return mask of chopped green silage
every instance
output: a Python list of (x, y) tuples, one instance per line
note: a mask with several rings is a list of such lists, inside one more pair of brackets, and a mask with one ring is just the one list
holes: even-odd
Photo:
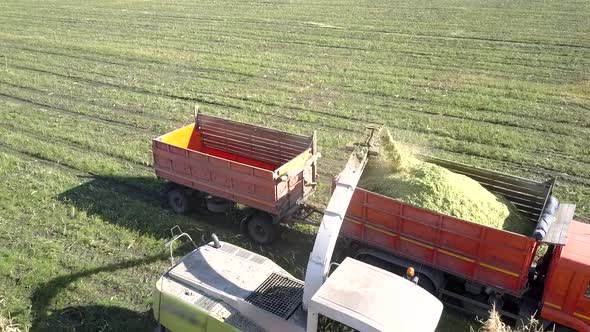
[(361, 179), (359, 187), (426, 209), (495, 228), (530, 236), (535, 226), (531, 222), (521, 217), (513, 205), (503, 197), (495, 195), (487, 190), (476, 181), (464, 175), (458, 174), (440, 166), (419, 160), (403, 148), (395, 143), (388, 131), (381, 139), (381, 151), (380, 156), (372, 158)]

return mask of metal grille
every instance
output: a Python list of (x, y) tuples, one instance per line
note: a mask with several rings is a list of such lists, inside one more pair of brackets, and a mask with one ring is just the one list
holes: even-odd
[(256, 263), (261, 264), (265, 262), (265, 258), (261, 256), (252, 253), (248, 251), (235, 246), (224, 243), (224, 244), (221, 248), (221, 250), (228, 253), (229, 254), (249, 260)]
[(297, 308), (302, 301), (303, 289), (303, 283), (291, 279), (280, 275), (276, 273), (272, 273), (260, 286), (244, 300), (255, 305), (284, 319), (288, 319)]
[(225, 243), (221, 246), (221, 250), (227, 252), (229, 254), (234, 254), (239, 248), (235, 246)]
[(232, 313), (226, 320), (225, 318), (225, 323), (227, 323), (237, 328), (242, 331), (255, 332), (265, 332), (253, 322), (248, 319), (240, 314), (236, 312), (237, 313)]
[(252, 254), (249, 252), (245, 250), (239, 250), (235, 255), (238, 257), (246, 259), (249, 259)]
[(217, 301), (206, 296), (202, 296), (197, 300), (196, 300), (194, 304), (198, 306), (204, 310), (208, 312), (212, 310), (218, 303)]
[(256, 263), (261, 264), (265, 262), (265, 258), (261, 256), (256, 255), (250, 258), (251, 261)]

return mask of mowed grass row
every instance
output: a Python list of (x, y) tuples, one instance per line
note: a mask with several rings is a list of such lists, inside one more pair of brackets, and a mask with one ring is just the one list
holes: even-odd
[[(458, 84), (454, 78), (431, 82), (427, 77), (434, 76), (432, 72), (415, 71), (412, 75), (421, 73), (427, 78), (403, 78), (398, 75), (393, 79), (386, 75), (366, 74), (362, 79), (353, 73), (336, 78), (314, 75), (309, 78), (317, 84), (325, 84), (327, 90), (345, 89), (346, 96), (338, 95), (339, 99), (347, 98), (345, 105), (351, 100), (357, 100), (356, 104), (363, 104), (367, 108), (374, 107), (378, 110), (367, 109), (367, 113), (378, 113), (383, 106), (403, 108), (412, 107), (416, 109), (424, 103), (431, 103), (437, 106), (430, 111), (447, 115), (521, 127), (564, 134), (571, 131), (587, 133), (589, 124), (586, 119), (576, 119), (571, 116), (583, 111), (579, 106), (573, 105), (573, 110), (567, 109), (549, 116), (541, 117), (540, 106), (551, 107), (562, 106), (564, 95), (555, 95), (552, 91), (525, 91), (516, 84), (506, 84), (502, 88), (491, 86), (482, 86), (482, 83), (498, 81), (481, 79), (474, 83), (474, 77), (462, 77), (462, 84)], [(257, 79), (252, 72), (239, 72), (235, 70), (217, 70), (213, 67), (192, 71), (164, 64), (158, 69), (176, 72), (181, 77), (173, 83), (179, 85), (185, 77), (203, 81), (204, 85), (249, 85)], [(154, 64), (147, 64), (142, 67), (136, 63), (116, 64), (116, 66), (96, 65), (97, 58), (76, 60), (77, 73), (91, 75), (107, 84), (115, 84), (108, 81), (119, 81), (131, 78), (137, 81), (140, 67), (144, 73), (154, 69)], [(22, 70), (39, 71), (44, 69), (27, 67), (26, 59), (53, 58), (46, 65), (55, 71), (63, 67), (63, 63), (72, 59), (59, 53), (46, 54), (31, 48), (17, 48), (10, 63)], [(254, 83), (253, 92), (265, 87), (284, 95), (296, 95), (304, 89), (298, 81), (284, 81), (270, 75), (264, 75), (262, 87)], [(395, 94), (398, 89), (412, 84), (416, 89), (407, 95)], [(374, 91), (368, 83), (375, 85), (378, 81), (381, 88), (388, 87), (387, 92)], [(518, 116), (524, 116), (535, 121), (520, 122)], [(348, 84), (340, 85), (335, 81), (339, 78), (347, 80)], [(393, 97), (396, 102), (392, 105), (384, 104)], [(530, 101), (540, 96), (544, 98), (543, 102)], [(132, 65), (135, 71), (125, 70), (127, 64)], [(486, 98), (473, 99), (474, 94), (486, 96)], [(518, 109), (531, 109), (519, 115)], [(473, 114), (467, 113), (463, 109), (472, 109)], [(303, 104), (307, 98), (298, 97)], [(456, 98), (446, 98), (450, 93)], [(492, 104), (493, 108), (485, 107)], [(206, 94), (207, 90), (199, 93)], [(75, 68), (67, 67), (71, 71)], [(101, 70), (96, 72), (95, 67)], [(512, 107), (501, 108), (508, 105)]]
[[(296, 25), (315, 18), (323, 18), (317, 23), (327, 25), (341, 23), (346, 23), (346, 27), (361, 27), (370, 31), (377, 30), (389, 30), (400, 33), (436, 35), (449, 36), (448, 31), (456, 31), (458, 36), (478, 38), (500, 36), (500, 40), (548, 42), (581, 44), (577, 37), (583, 36), (584, 26), (577, 25), (582, 10), (587, 9), (587, 3), (580, 1), (568, 1), (566, 8), (555, 2), (532, 2), (524, 3), (464, 1), (446, 1), (443, 6), (434, 6), (428, 1), (418, 1), (411, 3), (380, 3), (326, 2), (313, 3), (304, 1), (294, 2), (278, 2), (245, 1), (221, 6), (214, 2), (205, 2), (197, 4), (190, 2), (172, 2), (165, 5), (154, 3), (137, 4), (104, 2), (94, 5), (91, 9), (70, 4), (58, 3), (41, 4), (37, 7), (38, 12), (54, 14), (62, 10), (71, 15), (55, 18), (70, 22), (80, 19), (95, 22), (107, 16), (115, 20), (119, 18), (124, 19), (131, 16), (152, 18), (157, 21), (174, 19), (178, 21), (185, 19), (198, 22), (227, 21), (227, 17), (236, 22), (247, 22), (255, 19), (269, 24)], [(31, 8), (26, 4), (16, 4), (6, 11), (22, 17), (23, 9)], [(154, 30), (159, 26), (147, 23), (145, 27)], [(562, 32), (569, 32), (573, 34), (560, 38)], [(547, 18), (551, 15), (558, 16), (559, 20)], [(496, 25), (501, 22), (509, 22), (512, 24)], [(137, 25), (135, 20), (128, 25)], [(440, 24), (441, 20), (446, 20), (444, 25)], [(35, 12), (26, 16), (35, 16)], [(538, 26), (547, 30), (538, 30)]]
[[(551, 140), (544, 146), (536, 146), (539, 134), (534, 130), (526, 130), (513, 126), (507, 126), (506, 130), (486, 127), (474, 129), (472, 119), (466, 123), (456, 122), (456, 118), (434, 117), (432, 113), (419, 113), (416, 117), (415, 110), (395, 111), (382, 114), (381, 121), (396, 129), (406, 131), (410, 129), (426, 136), (426, 140), (432, 143), (433, 139), (439, 144), (429, 144), (430, 147), (456, 152), (467, 152), (474, 155), (511, 161), (520, 165), (530, 163), (547, 169), (547, 175), (562, 171), (578, 176), (587, 177), (587, 148), (579, 136), (585, 136), (584, 131), (570, 135), (551, 133), (543, 134)], [(257, 101), (246, 98), (227, 98), (223, 100), (211, 101), (213, 105), (228, 108), (231, 114), (237, 110), (248, 113), (243, 119), (259, 120), (249, 116), (253, 113), (267, 115), (290, 122), (301, 123), (317, 122), (329, 130), (334, 129), (341, 132), (338, 136), (331, 135), (327, 138), (336, 138), (336, 144), (332, 141), (324, 142), (327, 147), (339, 146), (342, 140), (342, 132), (348, 140), (355, 138), (347, 133), (360, 132), (361, 128), (349, 120), (359, 120), (352, 116), (332, 114), (328, 110), (321, 112), (298, 107), (294, 116), (288, 106), (284, 109), (271, 103), (264, 104), (268, 110), (257, 109), (248, 112), (249, 107), (255, 107)], [(76, 102), (84, 102), (87, 98), (96, 101), (96, 91), (110, 91), (113, 99), (121, 98), (121, 88), (128, 90), (129, 97), (123, 100), (135, 100), (146, 94), (161, 99), (183, 101), (182, 91), (175, 90), (171, 92), (157, 88), (152, 90), (148, 79), (137, 81), (149, 84), (146, 88), (137, 83), (127, 86), (102, 81), (95, 77), (85, 78), (78, 73), (72, 78), (77, 84), (64, 83), (75, 97)], [(46, 104), (48, 99), (56, 100), (62, 105), (65, 97), (48, 91), (56, 91), (56, 87), (52, 82), (52, 76), (69, 77), (52, 67), (53, 72), (43, 69), (34, 72), (37, 90), (43, 87), (40, 77), (44, 77), (48, 88), (43, 91), (34, 91), (37, 95), (50, 94), (52, 96), (42, 96), (41, 102)], [(141, 128), (155, 127), (152, 134), (160, 133), (176, 125), (175, 119), (168, 119), (169, 126), (161, 126), (166, 113), (162, 108), (158, 108), (158, 118), (149, 118), (150, 112), (144, 110), (129, 116), (144, 123)], [(26, 96), (32, 96), (30, 89), (6, 81), (4, 85), (9, 89), (5, 97), (21, 98), (23, 90)], [(112, 113), (111, 119), (120, 123), (120, 114), (129, 111), (136, 113), (135, 109), (111, 111), (107, 105), (108, 112)], [(30, 69), (13, 72), (13, 82), (18, 77), (22, 78)], [(415, 144), (416, 138), (408, 139), (407, 134), (402, 134), (399, 138)], [(549, 158), (539, 161), (538, 153), (546, 154)], [(339, 153), (329, 148), (328, 158)], [(192, 98), (192, 101), (201, 101), (206, 103), (209, 99)], [(95, 114), (94, 107), (83, 112)], [(447, 126), (436, 126), (432, 123), (443, 123)], [(85, 85), (91, 90), (77, 88)], [(395, 119), (388, 121), (392, 112)], [(141, 140), (145, 138), (137, 134), (136, 138)], [(478, 143), (465, 145), (465, 141)], [(84, 93), (92, 95), (84, 99)], [(283, 122), (282, 127), (287, 127)], [(35, 74), (41, 71), (41, 75)], [(286, 111), (286, 115), (280, 116)]]
[[(473, 119), (466, 119), (466, 123), (457, 122), (457, 119), (463, 119), (458, 115), (440, 114), (441, 118), (436, 118), (437, 122), (445, 124), (441, 129), (433, 129), (429, 125), (432, 120), (432, 115), (437, 115), (436, 110), (424, 111), (412, 109), (393, 110), (395, 119), (389, 120), (390, 116), (385, 115), (379, 120), (398, 128), (408, 128), (407, 123), (403, 123), (409, 118), (413, 121), (421, 120), (414, 125), (418, 131), (433, 132), (439, 136), (445, 136), (460, 140), (468, 140), (489, 145), (495, 145), (499, 142), (501, 146), (508, 148), (516, 148), (533, 153), (545, 152), (559, 157), (568, 156), (575, 161), (580, 161), (583, 165), (588, 159), (586, 147), (583, 141), (576, 138), (576, 136), (586, 135), (587, 130), (583, 128), (579, 130), (570, 129), (570, 136), (563, 133), (545, 133), (548, 143), (541, 147), (535, 147), (535, 143), (538, 139), (538, 130), (514, 125), (498, 126), (501, 128), (482, 128), (471, 131), (459, 130), (462, 126), (473, 127), (472, 123), (478, 121)], [(330, 114), (328, 110), (324, 112), (311, 110), (304, 108), (295, 108), (299, 117), (308, 112), (312, 118), (328, 118), (323, 126), (335, 127), (332, 123), (338, 120), (343, 124), (334, 128), (347, 130), (354, 126), (348, 120), (362, 120), (351, 117), (344, 117), (337, 114)], [(171, 99), (183, 99), (182, 95), (171, 92), (160, 92), (151, 90), (162, 90), (140, 87), (136, 85), (126, 88), (135, 93), (167, 96)], [(124, 87), (107, 82), (103, 82), (97, 79), (92, 80), (77, 76), (71, 78), (88, 85), (101, 85), (113, 88)], [(49, 72), (42, 69), (34, 69), (21, 66), (27, 71), (34, 71), (51, 76), (69, 76), (58, 71)], [(235, 98), (241, 103), (247, 102), (256, 103), (256, 99), (247, 97)], [(265, 106), (278, 107), (280, 112), (280, 105), (275, 102), (267, 102), (261, 101)], [(518, 141), (511, 140), (515, 137), (515, 132), (518, 132)], [(231, 107), (236, 105), (230, 103), (225, 105)], [(396, 105), (389, 105), (389, 107), (399, 107)], [(274, 109), (273, 114), (279, 115)], [(201, 93), (208, 95), (206, 91)], [(208, 99), (202, 99), (205, 103)], [(192, 89), (187, 87), (186, 91)]]
[[(561, 200), (577, 203), (579, 217), (590, 217), (590, 152), (586, 137), (590, 131), (590, 23), (584, 15), (590, 8), (585, 1), (406, 1), (363, 3), (348, 1), (202, 1), (198, 2), (108, 1), (80, 5), (58, 0), (40, 3), (16, 1), (0, 3), (0, 224), (0, 310), (15, 313), (19, 321), (38, 330), (70, 328), (120, 330), (151, 327), (149, 292), (155, 280), (167, 265), (163, 246), (170, 227), (178, 224), (197, 238), (215, 231), (227, 240), (268, 255), (301, 278), (313, 237), (313, 228), (286, 229), (282, 241), (266, 249), (254, 246), (240, 235), (238, 227), (224, 218), (199, 213), (183, 218), (161, 208), (159, 194), (162, 185), (151, 171), (151, 138), (189, 122), (195, 102), (207, 113), (304, 134), (318, 129), (323, 157), (320, 161), (323, 185), (313, 201), (326, 201), (329, 178), (340, 170), (346, 154), (342, 147), (360, 136), (366, 123), (382, 123), (391, 127), (397, 139), (422, 152), (537, 179), (559, 175), (557, 193)], [(459, 319), (446, 319), (440, 330), (466, 330)]]
[(277, 262), (301, 276), (303, 271), (298, 268), (306, 258), (291, 249), (297, 246), (310, 246), (310, 235), (295, 242), (288, 240), (279, 247), (269, 248), (254, 248), (239, 235), (238, 227), (229, 222), (220, 222), (219, 217), (199, 215), (200, 223), (196, 225), (193, 217), (180, 217), (160, 207), (157, 191), (146, 189), (146, 185), (158, 186), (154, 178), (143, 176), (89, 176), (72, 168), (66, 169), (58, 164), (38, 163), (19, 155), (0, 151), (1, 181), (0, 207), (3, 213), (0, 219), (2, 247), (0, 251), (0, 275), (2, 287), (3, 311), (8, 310), (17, 316), (19, 321), (32, 326), (36, 330), (82, 328), (86, 330), (100, 330), (102, 325), (107, 330), (124, 330), (149, 329), (153, 324), (150, 315), (150, 291), (157, 277), (169, 265), (162, 239), (173, 225), (178, 224), (198, 240), (214, 231), (227, 240), (277, 258)]

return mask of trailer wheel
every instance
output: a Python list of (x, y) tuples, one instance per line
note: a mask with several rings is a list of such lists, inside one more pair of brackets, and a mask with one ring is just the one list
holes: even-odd
[(226, 199), (209, 195), (209, 196), (205, 198), (205, 204), (208, 211), (215, 213), (226, 213), (230, 211), (234, 206), (235, 204), (233, 202)]
[(172, 210), (180, 214), (184, 214), (188, 213), (191, 209), (191, 200), (189, 195), (186, 190), (187, 189), (181, 188), (175, 188), (168, 191), (167, 195), (168, 199), (168, 203)]
[(248, 234), (252, 240), (260, 244), (267, 244), (271, 243), (276, 239), (277, 231), (277, 225), (273, 224), (271, 216), (265, 213), (257, 213), (252, 216), (248, 222), (247, 226)]

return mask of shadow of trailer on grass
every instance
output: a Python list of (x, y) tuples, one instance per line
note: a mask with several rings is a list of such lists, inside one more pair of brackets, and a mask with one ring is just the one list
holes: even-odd
[(239, 234), (239, 223), (230, 221), (236, 220), (239, 216), (232, 216), (225, 214), (214, 214), (199, 209), (187, 216), (179, 215), (167, 209), (163, 197), (165, 183), (152, 177), (142, 177), (96, 176), (83, 177), (83, 183), (58, 195), (57, 199), (91, 215), (96, 215), (107, 222), (121, 226), (140, 233), (166, 239), (170, 237), (170, 229), (177, 225), (186, 231), (190, 231), (198, 239), (203, 235), (208, 235), (206, 230), (213, 230), (221, 235), (232, 235)]
[[(278, 263), (291, 270), (306, 265), (309, 254), (316, 234), (282, 226), (281, 239), (270, 245), (263, 247), (250, 240), (244, 235), (240, 225), (240, 220), (248, 213), (247, 208), (238, 207), (229, 213), (213, 213), (204, 208), (195, 210), (188, 215), (179, 215), (166, 208), (165, 198), (166, 183), (153, 177), (139, 176), (124, 177), (118, 176), (103, 176), (96, 175), (83, 178), (83, 183), (58, 195), (57, 199), (91, 215), (96, 215), (106, 222), (127, 228), (140, 234), (148, 235), (159, 239), (170, 240), (170, 229), (177, 225), (184, 231), (190, 234), (196, 242), (203, 244), (209, 241), (211, 233), (215, 232), (221, 240), (230, 242), (273, 259), (280, 256)], [(280, 259), (284, 260), (281, 264)]]

